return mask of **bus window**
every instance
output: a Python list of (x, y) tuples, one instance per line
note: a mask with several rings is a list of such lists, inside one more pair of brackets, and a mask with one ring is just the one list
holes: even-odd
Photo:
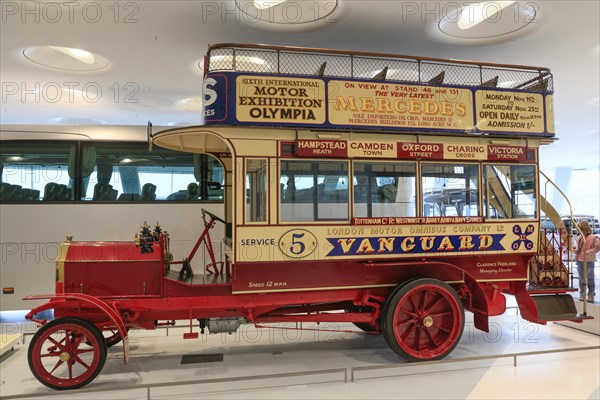
[(398, 162), (394, 163), (388, 162), (358, 162), (354, 162), (353, 211), (353, 217), (381, 217), (388, 216), (411, 217), (416, 216), (416, 163), (406, 162)]
[(319, 221), (348, 220), (349, 206), (348, 181), (348, 163), (344, 161), (281, 161), (280, 179), (281, 193), (280, 197), (282, 222)]
[(104, 201), (158, 201), (163, 200), (176, 201), (223, 200), (223, 190), (210, 190), (207, 183), (222, 178), (221, 166), (212, 157), (205, 155), (181, 153), (157, 148), (150, 151), (144, 143), (98, 143), (88, 146), (92, 148), (86, 152), (86, 146), (82, 149), (84, 189), (85, 197), (81, 200)]
[(478, 179), (478, 165), (474, 164), (427, 163), (421, 163), (422, 174), (423, 216), (479, 216), (478, 191), (479, 184)]
[(267, 219), (267, 182), (268, 173), (267, 168), (267, 161), (264, 159), (246, 159), (246, 222), (265, 222)]
[(485, 165), (484, 170), (485, 187), (484, 196), (484, 201), (486, 209), (486, 218), (536, 218), (537, 213), (536, 176), (535, 165), (514, 165), (498, 164), (496, 165)]
[(0, 170), (1, 174), (0, 189), (0, 201), (28, 202), (41, 200), (48, 201), (68, 201), (73, 199), (74, 180), (76, 172), (76, 143), (68, 142), (55, 143), (41, 142), (25, 143), (17, 142), (15, 143), (2, 143), (0, 157)]

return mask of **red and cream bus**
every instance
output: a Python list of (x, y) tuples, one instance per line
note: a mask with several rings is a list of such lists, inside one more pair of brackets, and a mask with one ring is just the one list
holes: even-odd
[[(582, 322), (588, 316), (577, 313), (571, 294), (570, 272), (540, 225), (541, 212), (560, 226), (560, 217), (540, 193), (539, 149), (554, 141), (552, 74), (545, 68), (330, 50), (251, 45), (225, 44), (211, 46), (206, 54), (204, 87), (205, 125), (159, 131), (150, 136), (153, 146), (192, 154), (211, 154), (223, 169), (223, 205), (221, 211), (202, 210), (205, 230), (185, 258), (171, 256), (169, 227), (145, 228), (130, 242), (79, 242), (70, 238), (62, 244), (57, 263), (56, 294), (28, 297), (49, 302), (33, 309), (26, 317), (43, 325), (32, 341), (29, 358), (32, 371), (43, 384), (57, 389), (80, 387), (94, 379), (104, 364), (107, 346), (127, 337), (128, 328), (152, 329), (181, 319), (190, 326), (185, 338), (199, 337), (193, 322), (199, 320), (200, 333), (234, 331), (243, 323), (262, 324), (297, 322), (346, 322), (370, 333), (382, 333), (392, 350), (410, 361), (445, 358), (462, 337), (466, 311), (473, 314), (475, 327), (487, 332), (490, 317), (506, 312), (506, 294), (514, 296), (524, 319), (537, 323), (562, 320)], [(54, 308), (53, 322), (35, 318), (39, 312)], [(222, 260), (212, 248), (215, 239), (225, 246)], [(200, 248), (209, 254), (208, 262), (200, 262), (194, 257)], [(224, 237), (215, 238), (213, 226), (223, 226)], [(128, 353), (127, 340), (123, 340), (126, 360)]]

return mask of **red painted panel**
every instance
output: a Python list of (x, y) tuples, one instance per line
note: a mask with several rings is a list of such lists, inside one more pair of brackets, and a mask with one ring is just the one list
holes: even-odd
[(65, 264), (65, 293), (74, 292), (97, 296), (147, 295), (155, 295), (160, 294), (161, 270), (160, 261), (153, 262), (77, 262)]
[(159, 295), (162, 276), (162, 270), (160, 252), (158, 244), (153, 244), (153, 252), (142, 254), (141, 249), (131, 242), (75, 242), (70, 244), (64, 265), (64, 280), (65, 292), (71, 292), (82, 293), (95, 296), (108, 296)]
[(124, 260), (128, 261), (135, 260), (151, 260), (156, 261), (160, 260), (160, 253), (158, 243), (153, 244), (153, 253), (141, 254), (141, 248), (136, 246), (134, 242), (71, 242), (68, 251), (65, 261), (115, 261)]
[[(428, 276), (428, 264), (422, 264), (417, 260), (410, 261), (402, 260), (400, 265), (391, 265), (390, 260), (385, 263), (372, 264), (349, 261), (345, 262), (337, 261), (276, 262), (259, 264), (255, 263), (237, 263), (235, 267), (236, 271), (236, 279), (233, 284), (233, 292), (254, 291), (278, 291), (304, 289), (343, 288), (387, 285), (394, 286), (415, 276), (415, 272), (422, 268), (423, 276)], [(440, 279), (452, 281), (462, 281), (462, 275), (455, 269), (448, 268)]]

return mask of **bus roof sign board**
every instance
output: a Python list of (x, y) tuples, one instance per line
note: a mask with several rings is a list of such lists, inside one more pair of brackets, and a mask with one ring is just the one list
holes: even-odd
[(325, 129), (364, 129), (381, 131), (455, 133), (484, 133), (554, 137), (551, 93), (536, 93), (520, 90), (467, 87), (446, 85), (442, 86), (359, 80), (340, 80), (326, 77), (318, 78), (238, 74), (233, 71), (206, 75), (204, 91), (206, 103), (204, 112), (206, 124), (214, 123), (234, 125), (320, 128)]

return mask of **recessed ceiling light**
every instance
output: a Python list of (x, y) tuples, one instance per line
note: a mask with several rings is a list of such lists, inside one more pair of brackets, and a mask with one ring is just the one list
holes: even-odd
[(502, 12), (502, 10), (516, 2), (514, 1), (496, 1), (492, 2), (488, 1), (476, 3), (470, 4), (463, 8), (457, 23), (458, 27), (463, 30), (470, 29), (486, 20), (493, 20), (497, 14)]
[(474, 42), (478, 44), (487, 41), (496, 41), (511, 38), (514, 33), (519, 32), (528, 27), (539, 25), (540, 21), (538, 4), (532, 2), (524, 3), (513, 1), (484, 1), (486, 2), (470, 3), (462, 7), (448, 7), (448, 11), (438, 22), (432, 30), (437, 38), (455, 41), (466, 44)]
[(51, 48), (76, 59), (77, 60), (86, 64), (94, 64), (94, 55), (86, 50), (70, 48), (54, 46), (48, 46)]
[(10, 156), (5, 159), (8, 161), (18, 162), (26, 160), (27, 159), (23, 156)]
[(23, 51), (23, 55), (30, 61), (35, 64), (54, 69), (66, 71), (75, 71), (88, 72), (101, 70), (108, 67), (110, 63), (107, 59), (101, 56), (82, 49), (71, 48), (58, 46), (33, 46), (27, 48)]
[(254, 0), (254, 6), (258, 9), (267, 9), (278, 5), (288, 0)]
[(306, 24), (314, 23), (318, 21), (329, 22), (337, 22), (332, 16), (339, 11), (338, 0), (322, 0), (300, 1), (274, 0), (235, 0), (236, 6), (242, 14), (242, 21), (250, 23), (265, 22), (271, 24), (279, 24), (287, 27), (291, 25)]

